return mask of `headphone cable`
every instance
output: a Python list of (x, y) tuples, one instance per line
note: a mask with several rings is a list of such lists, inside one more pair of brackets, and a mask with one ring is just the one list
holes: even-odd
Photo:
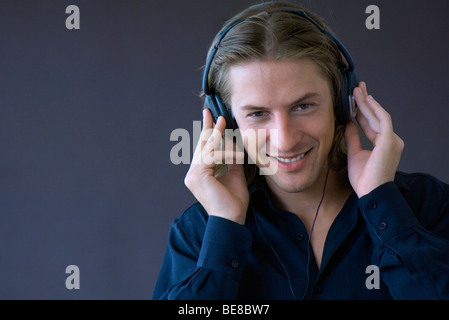
[(330, 167), (329, 167), (327, 171), (325, 181), (321, 198), (313, 221), (308, 239), (307, 246), (307, 270), (306, 268), (307, 274), (307, 285), (302, 298), (303, 301), (305, 297), (309, 288), (310, 278), (310, 271), (309, 273), (310, 265), (310, 261), (311, 257), (310, 250), (310, 242), (314, 228), (318, 215), (319, 211), (325, 195), (326, 186), (327, 184)]

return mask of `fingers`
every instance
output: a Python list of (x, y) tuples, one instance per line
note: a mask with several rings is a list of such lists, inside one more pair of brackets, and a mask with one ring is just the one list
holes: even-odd
[(203, 128), (201, 133), (199, 143), (200, 141), (203, 147), (205, 144), (210, 143), (215, 139), (216, 143), (217, 137), (221, 137), (226, 126), (226, 122), (224, 118), (220, 116), (218, 119), (216, 124), (214, 124), (212, 115), (209, 109), (203, 109)]
[(366, 85), (364, 82), (360, 82), (359, 86), (355, 88), (353, 94), (360, 111), (357, 115), (356, 118), (361, 128), (369, 140), (374, 143), (376, 137), (380, 134), (391, 134), (393, 131), (391, 119), (390, 115), (385, 110), (372, 96), (368, 94)]
[(244, 152), (239, 149), (238, 146), (231, 141), (226, 141), (224, 151), (222, 147), (223, 139), (223, 133), (226, 127), (226, 122), (224, 117), (220, 116), (215, 125), (212, 116), (208, 109), (203, 109), (203, 128), (201, 132), (199, 140), (196, 147), (192, 162), (194, 164), (206, 165), (209, 169), (213, 168), (218, 164), (230, 164), (235, 163), (240, 164), (244, 164)]
[(209, 127), (203, 128), (200, 138), (203, 145), (203, 149), (204, 149), (209, 152), (213, 150), (217, 150), (220, 144), (226, 124), (225, 120), (221, 115), (218, 119), (216, 124), (211, 128)]
[(203, 130), (205, 130), (213, 128), (213, 118), (211, 113), (209, 109), (205, 108), (204, 110), (203, 108)]
[(366, 86), (362, 81), (359, 86), (359, 87), (355, 88), (353, 93), (358, 107), (359, 111), (356, 116), (357, 121), (367, 137), (371, 141), (373, 140), (379, 131), (379, 125), (377, 120), (373, 111), (369, 105), (368, 96), (366, 89)]
[(216, 164), (217, 164), (214, 152), (215, 150), (219, 150), (221, 141), (222, 134), (226, 125), (225, 121), (223, 117), (219, 117), (216, 124), (214, 125), (212, 117), (209, 110), (205, 109), (203, 112), (203, 128), (200, 135), (199, 139), (194, 155), (193, 160), (193, 164), (204, 164), (211, 168)]
[[(220, 123), (220, 127), (213, 124), (213, 118), (211, 112), (207, 109), (203, 109), (203, 126), (193, 157), (192, 163), (197, 164), (202, 163), (203, 153), (204, 148), (209, 142), (209, 146), (215, 139), (215, 144), (219, 144), (220, 139), (212, 138), (214, 130), (219, 130), (221, 125), (222, 127), (221, 121), (225, 121), (219, 119), (217, 124)], [(215, 133), (215, 138), (217, 135)]]

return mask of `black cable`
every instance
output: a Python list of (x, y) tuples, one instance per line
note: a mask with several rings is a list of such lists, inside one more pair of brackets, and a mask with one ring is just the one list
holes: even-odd
[(317, 219), (319, 211), (325, 195), (325, 192), (329, 174), (330, 168), (328, 168), (323, 189), (322, 195), (313, 221), (308, 239), (307, 246), (307, 285), (302, 298), (303, 301), (305, 297), (309, 288), (310, 278), (309, 270), (310, 268), (310, 257), (311, 259), (310, 252), (310, 242), (312, 235), (315, 223)]

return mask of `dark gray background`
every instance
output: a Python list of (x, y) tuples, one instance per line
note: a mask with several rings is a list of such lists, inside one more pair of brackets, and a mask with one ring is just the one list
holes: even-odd
[[(195, 200), (182, 183), (188, 165), (172, 165), (169, 154), (175, 143), (170, 141), (170, 133), (178, 127), (192, 131), (192, 121), (201, 119), (201, 102), (197, 95), (200, 90), (201, 70), (210, 41), (226, 19), (255, 1), (176, 0), (126, 1), (0, 0), (0, 299), (150, 299), (164, 254), (170, 222)], [(448, 0), (403, 0), (387, 1), (311, 0), (302, 2), (324, 18), (353, 55), (360, 78), (367, 82), (369, 91), (392, 115), (396, 131), (406, 142), (400, 170), (428, 172), (448, 183), (449, 91)], [(81, 30), (67, 30), (65, 7), (72, 4), (80, 6)], [(371, 4), (380, 6), (381, 30), (367, 30), (365, 8)], [(78, 265), (81, 273), (80, 290), (67, 290), (65, 268), (72, 264)]]

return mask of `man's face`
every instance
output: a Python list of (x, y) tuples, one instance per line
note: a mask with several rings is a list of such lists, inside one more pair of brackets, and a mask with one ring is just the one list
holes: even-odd
[[(237, 123), (245, 138), (245, 132), (256, 132), (261, 129), (265, 130), (267, 138), (263, 147), (260, 143), (257, 147), (258, 157), (268, 157), (271, 166), (276, 166), (275, 174), (265, 176), (270, 187), (286, 192), (300, 192), (322, 187), (322, 178), (326, 173), (328, 165), (328, 155), (333, 141), (335, 121), (333, 110), (332, 94), (328, 83), (324, 77), (319, 73), (318, 68), (311, 60), (257, 60), (242, 64), (231, 66), (229, 74), (229, 82), (231, 86), (231, 93), (230, 104)], [(269, 132), (274, 129), (277, 133), (277, 137)]]

